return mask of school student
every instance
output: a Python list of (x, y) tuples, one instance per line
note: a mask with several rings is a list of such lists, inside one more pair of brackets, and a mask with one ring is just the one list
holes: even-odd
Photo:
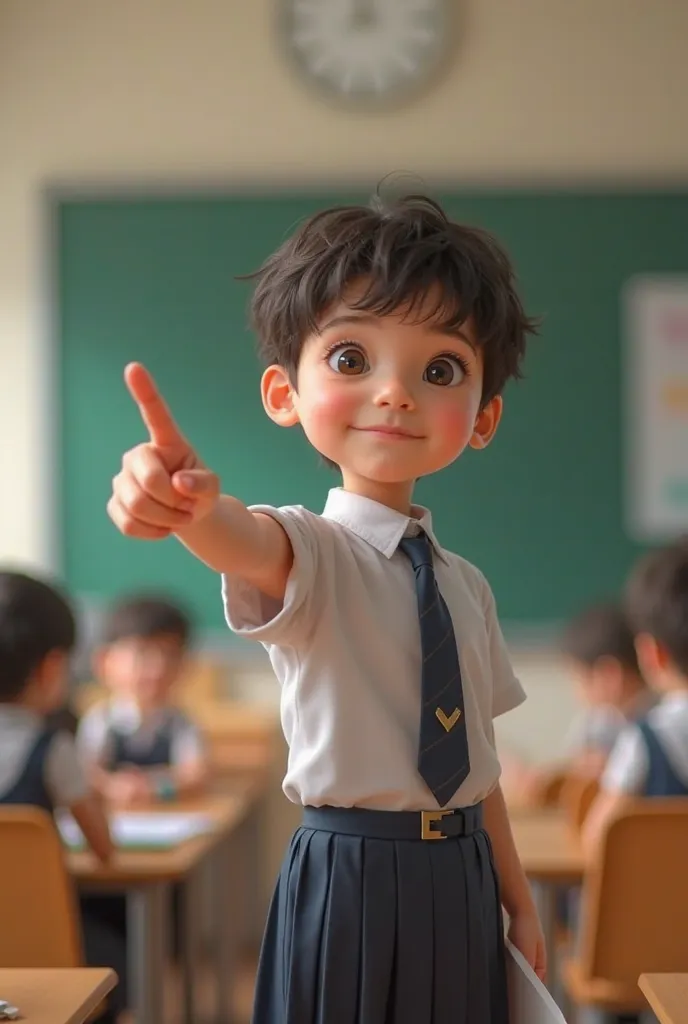
[(106, 612), (100, 645), (94, 655), (95, 676), (107, 691), (107, 697), (86, 712), (78, 727), (77, 742), (95, 787), (114, 806), (132, 806), (157, 799), (168, 800), (192, 795), (202, 789), (208, 777), (208, 758), (200, 731), (187, 715), (171, 703), (172, 690), (184, 666), (190, 642), (191, 624), (185, 612), (175, 604), (157, 595), (133, 594), (119, 600)]
[(521, 703), (525, 695), (509, 664), (491, 590), (479, 570), (441, 545), (429, 510), (413, 503), (414, 481), (450, 465), (467, 447), (486, 448), (501, 421), (503, 386), (518, 373), (533, 324), (522, 308), (507, 255), (489, 234), (451, 222), (437, 203), (413, 195), (387, 206), (331, 208), (309, 219), (258, 272), (251, 314), (266, 363), (260, 389), (266, 413), (280, 426), (300, 425), (311, 445), (342, 474), (342, 486), (331, 490), (322, 516), (294, 507), (252, 506), (219, 494), (219, 481), (180, 432), (146, 369), (134, 363), (125, 376), (150, 438), (125, 454), (108, 510), (123, 534), (153, 540), (174, 534), (197, 557), (223, 576), (225, 607), (230, 628), (265, 645), (281, 687), (283, 725), (290, 749), (284, 788), (289, 799), (304, 806), (304, 816), (286, 855), (269, 916), (258, 973), (255, 1024), (506, 1024), (508, 1018), (502, 902), (510, 916), (510, 937), (539, 975), (544, 973), (544, 943), (533, 900), (516, 853), (500, 786), (492, 719)]
[(563, 631), (560, 643), (560, 650), (574, 677), (582, 709), (563, 740), (564, 758), (555, 765), (532, 768), (514, 761), (510, 767), (511, 786), (520, 797), (537, 794), (542, 783), (553, 770), (587, 778), (599, 778), (618, 737), (628, 724), (644, 716), (657, 700), (641, 674), (635, 647), (633, 631), (627, 614), (620, 602), (602, 602), (587, 607), (572, 618)]
[(585, 839), (589, 849), (593, 849), (610, 819), (620, 811), (628, 800), (635, 797), (688, 797), (688, 537), (653, 553), (640, 562), (630, 578), (627, 590), (627, 607), (636, 635), (636, 647), (643, 674), (660, 698), (658, 704), (636, 723), (628, 726), (616, 743), (601, 779), (601, 794), (593, 805), (586, 823)]
[[(60, 809), (69, 810), (79, 826), (89, 846), (101, 861), (109, 860), (113, 851), (107, 821), (100, 800), (90, 787), (80, 762), (72, 734), (51, 720), (51, 714), (63, 704), (70, 656), (75, 644), (76, 626), (72, 609), (63, 594), (46, 582), (18, 572), (0, 570), (0, 805), (31, 805), (51, 813)], [(82, 921), (87, 962), (95, 966), (111, 966), (116, 970), (122, 983), (126, 969), (125, 954), (118, 934), (102, 922), (92, 919), (85, 913)], [(122, 1006), (121, 989), (119, 985), (109, 1000), (109, 1010), (101, 1022), (112, 1021)], [(3, 885), (11, 886), (11, 879), (0, 879), (0, 903)]]

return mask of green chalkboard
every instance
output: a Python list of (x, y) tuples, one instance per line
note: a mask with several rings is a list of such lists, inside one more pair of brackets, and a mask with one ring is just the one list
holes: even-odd
[[(74, 591), (98, 600), (138, 586), (165, 587), (187, 598), (205, 629), (220, 628), (222, 619), (216, 578), (172, 541), (150, 544), (123, 539), (106, 518), (105, 503), (123, 451), (143, 438), (138, 416), (122, 384), (122, 368), (131, 358), (145, 362), (157, 378), (184, 430), (223, 479), (224, 488), (247, 502), (300, 503), (318, 511), (336, 477), (322, 465), (297, 430), (283, 431), (265, 418), (258, 394), (260, 369), (246, 323), (247, 285), (233, 278), (252, 269), (307, 215), (327, 204), (366, 198), (356, 194), (239, 195), (63, 200), (56, 209), (56, 258), (61, 384), (61, 520), (63, 572)], [(465, 455), (453, 467), (419, 485), (418, 498), (432, 507), (442, 543), (478, 563), (491, 581), (505, 622), (540, 624), (559, 620), (588, 599), (616, 590), (638, 551), (623, 531), (620, 291), (634, 273), (688, 271), (688, 194), (503, 192), (451, 193), (440, 196), (452, 216), (490, 228), (505, 242), (515, 261), (528, 310), (544, 315), (544, 326), (527, 359), (527, 380), (508, 388), (504, 420), (490, 449)]]

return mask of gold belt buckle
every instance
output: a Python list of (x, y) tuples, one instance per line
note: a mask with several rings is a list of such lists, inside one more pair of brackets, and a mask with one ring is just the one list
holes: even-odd
[(436, 811), (421, 811), (421, 838), (424, 840), (433, 840), (444, 839), (448, 838), (438, 830), (432, 830), (431, 825), (435, 822), (439, 821), (444, 817), (453, 813), (453, 809), (447, 809)]

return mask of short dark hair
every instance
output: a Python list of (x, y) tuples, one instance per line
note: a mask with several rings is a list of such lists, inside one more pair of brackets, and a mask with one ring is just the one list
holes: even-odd
[(679, 672), (688, 679), (688, 535), (649, 555), (640, 561), (631, 575), (627, 586), (626, 595), (628, 612), (636, 634), (645, 633), (650, 635), (664, 648)]
[(609, 602), (596, 604), (583, 610), (570, 621), (564, 630), (561, 640), (561, 648), (566, 655), (583, 664), (591, 667), (601, 658), (613, 658), (628, 670), (640, 676), (640, 672), (635, 647), (633, 630), (625, 611), (620, 603)]
[(12, 702), (20, 696), (47, 655), (54, 651), (72, 652), (76, 642), (76, 622), (71, 606), (65, 595), (51, 584), (22, 573), (10, 571), (0, 571), (0, 702)]
[(124, 597), (109, 609), (104, 618), (102, 626), (102, 639), (104, 644), (111, 644), (124, 639), (133, 638), (151, 639), (162, 636), (172, 636), (179, 640), (181, 646), (186, 647), (191, 639), (191, 622), (189, 617), (181, 607), (164, 597), (148, 594), (135, 594)]
[[(537, 321), (527, 316), (515, 287), (514, 270), (504, 249), (487, 231), (451, 222), (439, 204), (423, 195), (409, 195), (386, 204), (379, 197), (369, 206), (343, 206), (327, 209), (311, 217), (252, 275), (257, 281), (251, 304), (251, 321), (258, 338), (259, 353), (266, 364), (281, 364), (295, 382), (303, 341), (317, 329), (321, 315), (357, 281), (367, 281), (364, 292), (353, 304), (353, 308), (382, 316), (403, 310), (409, 322), (431, 321), (452, 332), (472, 316), (483, 354), (484, 374), (482, 401), (484, 405), (501, 392), (509, 378), (519, 378), (528, 335), (536, 333)], [(425, 304), (437, 290), (430, 308)]]

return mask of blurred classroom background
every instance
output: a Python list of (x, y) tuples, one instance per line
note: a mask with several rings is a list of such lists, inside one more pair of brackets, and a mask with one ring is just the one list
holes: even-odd
[[(366, 199), (389, 172), (408, 172), (445, 202), (450, 215), (493, 229), (514, 257), (528, 310), (543, 316), (541, 338), (532, 344), (524, 381), (508, 388), (504, 421), (494, 445), (420, 486), (419, 499), (432, 507), (442, 542), (480, 565), (493, 586), (516, 668), (531, 699), (497, 724), (499, 745), (536, 763), (555, 759), (578, 703), (556, 645), (562, 622), (588, 602), (615, 596), (639, 553), (688, 527), (688, 60), (688, 6), (682, 0), (579, 2), (456, 0), (441, 65), (417, 91), (391, 91), (383, 105), (323, 87), (313, 72), (321, 44), (313, 5), (286, 0), (149, 0), (142, 2), (0, 0), (0, 427), (1, 445), (0, 561), (57, 573), (78, 597), (88, 640), (104, 603), (126, 590), (155, 587), (182, 599), (197, 618), (200, 673), (182, 698), (212, 725), (209, 703), (223, 701), (234, 724), (227, 733), (251, 761), (251, 734), (274, 744), (262, 828), (264, 890), (267, 894), (297, 814), (278, 788), (283, 759), (276, 718), (279, 695), (262, 648), (238, 642), (223, 626), (218, 581), (172, 542), (144, 546), (118, 536), (104, 509), (122, 452), (141, 438), (139, 419), (121, 380), (126, 361), (140, 359), (152, 370), (182, 427), (222, 478), (224, 489), (248, 501), (320, 507), (334, 479), (295, 432), (279, 431), (263, 415), (258, 392), (260, 369), (245, 320), (249, 286), (233, 278), (254, 268), (302, 217), (333, 201)], [(314, 34), (306, 59), (288, 33), (293, 11)], [(391, 33), (378, 61), (395, 60)], [(427, 3), (428, 32), (434, 32), (434, 3)], [(662, 364), (647, 367), (650, 347)], [(88, 678), (87, 657), (75, 674)], [(668, 386), (683, 371), (683, 386)]]

